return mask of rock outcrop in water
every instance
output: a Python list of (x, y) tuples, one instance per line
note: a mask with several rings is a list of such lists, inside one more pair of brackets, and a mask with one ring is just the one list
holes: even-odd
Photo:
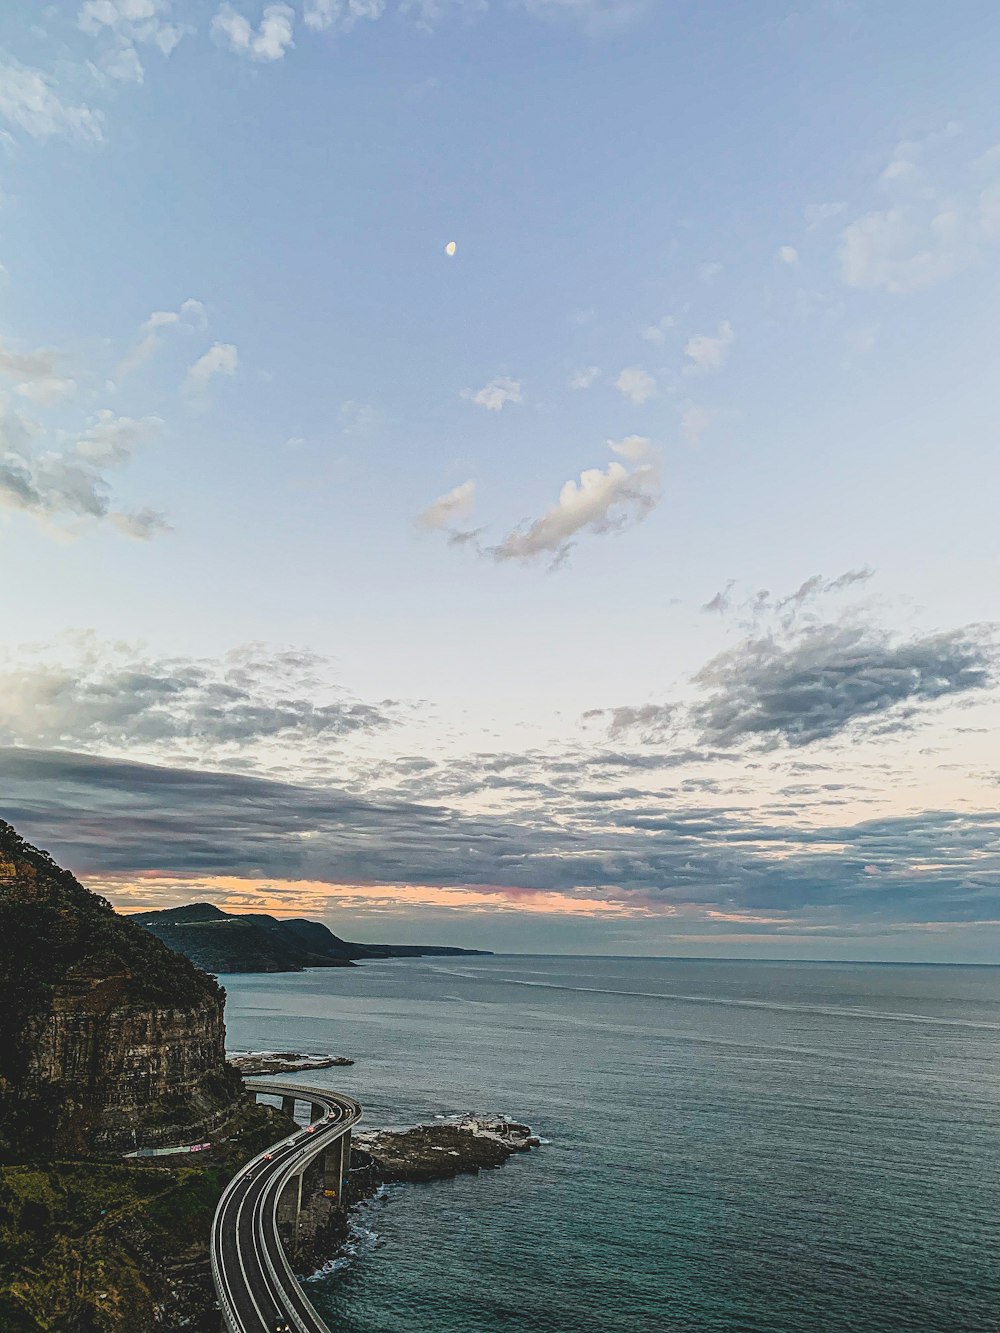
[(11, 826), (0, 820), (0, 1153), (6, 1156), (105, 1153), (144, 1144), (193, 1141), (211, 1131), (245, 1100), (241, 1080), (225, 1062), (223, 992), (215, 981), (87, 889), (46, 854), (22, 840)]

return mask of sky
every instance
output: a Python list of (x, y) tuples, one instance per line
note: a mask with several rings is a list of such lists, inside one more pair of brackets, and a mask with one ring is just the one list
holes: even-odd
[(10, 1), (0, 15), (0, 813), (126, 912), (206, 900), (230, 910), (314, 916), (349, 938), (558, 953), (992, 962), (1000, 945), (998, 298), (1000, 294), (1000, 12), (993, 3), (855, 0), (134, 0)]

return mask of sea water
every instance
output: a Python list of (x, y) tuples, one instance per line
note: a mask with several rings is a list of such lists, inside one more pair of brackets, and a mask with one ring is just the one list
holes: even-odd
[(390, 1187), (359, 1210), (349, 1251), (307, 1290), (336, 1333), (532, 1333), (987, 1333), (1000, 1325), (1000, 968), (499, 956), (395, 961), (300, 974), (226, 977), (230, 1046), (350, 1055), (357, 1064), (300, 1076), (358, 1097), (370, 1127), (398, 1126), (466, 1110), (502, 1112), (533, 1125), (544, 1145), (495, 1171), (439, 1183)]

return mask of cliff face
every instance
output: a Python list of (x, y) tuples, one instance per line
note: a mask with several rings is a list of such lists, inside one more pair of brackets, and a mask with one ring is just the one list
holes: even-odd
[(140, 1144), (195, 1142), (229, 1114), (244, 1096), (239, 1078), (224, 1062), (224, 993), (216, 982), (88, 890), (0, 820), (0, 1151), (10, 1155), (51, 1152), (61, 1155), (122, 1150)]

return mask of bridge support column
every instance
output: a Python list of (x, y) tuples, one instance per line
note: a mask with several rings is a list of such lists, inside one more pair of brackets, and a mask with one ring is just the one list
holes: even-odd
[(318, 1103), (312, 1103), (310, 1107), (310, 1122), (313, 1123), (321, 1119), (325, 1113), (325, 1109), (323, 1105)]
[(290, 1117), (294, 1118), (295, 1104), (296, 1100), (295, 1096), (283, 1095), (281, 1101), (281, 1110)]
[(295, 1227), (298, 1221), (302, 1202), (302, 1174), (298, 1173), (287, 1182), (279, 1199), (278, 1214), (279, 1223)]
[(340, 1145), (339, 1166), (340, 1181), (338, 1189), (338, 1204), (342, 1207), (346, 1207), (348, 1190), (351, 1156), (351, 1132), (349, 1128), (341, 1137), (339, 1141)]

